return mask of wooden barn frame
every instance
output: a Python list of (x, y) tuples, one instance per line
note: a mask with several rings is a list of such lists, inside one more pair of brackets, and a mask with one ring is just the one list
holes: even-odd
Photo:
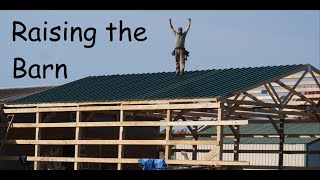
[[(69, 162), (74, 163), (74, 170), (79, 170), (79, 163), (107, 163), (118, 164), (117, 169), (121, 170), (123, 164), (138, 163), (138, 158), (123, 158), (123, 149), (125, 145), (155, 145), (164, 146), (165, 161), (167, 165), (196, 165), (216, 167), (233, 166), (240, 166), (254, 168), (265, 168), (267, 167), (250, 166), (249, 162), (239, 161), (239, 153), (275, 153), (279, 154), (278, 166), (266, 168), (283, 169), (309, 169), (305, 167), (284, 167), (283, 162), (283, 154), (320, 154), (320, 151), (285, 151), (283, 147), (286, 137), (307, 138), (312, 136), (304, 134), (291, 136), (285, 134), (285, 123), (320, 123), (320, 86), (319, 81), (320, 71), (310, 65), (305, 65), (295, 70), (281, 75), (231, 93), (226, 96), (194, 99), (168, 99), (112, 102), (55, 103), (29, 104), (4, 104), (2, 111), (2, 146), (9, 144), (23, 144), (34, 145), (34, 156), (28, 156), (26, 160), (34, 162), (34, 170), (40, 169), (38, 163), (42, 161), (59, 162)], [(166, 128), (165, 135), (159, 135), (159, 139), (149, 140), (127, 140), (123, 138), (125, 133), (124, 127), (142, 127), (144, 126), (162, 126)], [(279, 137), (279, 150), (242, 150), (238, 148), (242, 137), (250, 137), (254, 138), (267, 137)], [(84, 140), (79, 137), (82, 127), (119, 127), (119, 140)], [(81, 145), (118, 145), (118, 158), (79, 157), (79, 150)], [(40, 145), (74, 145), (75, 150), (74, 157), (40, 157)], [(75, 140), (42, 140), (39, 132), (53, 127), (66, 127), (75, 129)], [(239, 134), (239, 129), (249, 123), (264, 123), (271, 122), (278, 134), (274, 135), (256, 134)], [(16, 128), (35, 128), (35, 136), (33, 140), (20, 139), (12, 140), (5, 139), (9, 130)], [(193, 157), (189, 160), (174, 160), (170, 155), (172, 151), (185, 151), (181, 149), (172, 149), (173, 145), (184, 144), (193, 145)], [(76, 114), (75, 122), (48, 123), (42, 121), (59, 112), (72, 112)], [(118, 118), (118, 122), (88, 122), (83, 119), (94, 117), (96, 112), (115, 113)], [(35, 123), (15, 123), (13, 116), (22, 113), (30, 113), (35, 114)], [(199, 140), (198, 130), (200, 126), (204, 128), (215, 125), (218, 133), (201, 135), (201, 137), (211, 137), (215, 140)], [(211, 150), (200, 160), (196, 160), (197, 146), (204, 144), (217, 145)], [(223, 150), (223, 138), (234, 138), (234, 151)], [(172, 128), (178, 126), (187, 126), (191, 134), (172, 134)], [(158, 117), (160, 121), (131, 121), (135, 116)], [(234, 161), (223, 161), (223, 153), (234, 153)], [(19, 156), (1, 156), (0, 160), (17, 160)], [(227, 126), (232, 130), (232, 134), (224, 134), (222, 129)], [(192, 135), (192, 140), (182, 140), (181, 137), (189, 136)], [(212, 160), (216, 156), (219, 160)], [(320, 169), (320, 167), (315, 167), (311, 169)], [(44, 117), (43, 113), (50, 114)]]

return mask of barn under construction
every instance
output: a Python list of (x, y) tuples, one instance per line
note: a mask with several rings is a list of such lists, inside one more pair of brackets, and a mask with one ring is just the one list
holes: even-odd
[[(285, 150), (285, 143), (294, 141), (299, 144), (316, 142), (320, 135), (320, 83), (320, 71), (311, 65), (292, 65), (192, 71), (187, 72), (182, 76), (175, 76), (173, 72), (119, 75), (97, 76), (84, 78), (67, 84), (55, 87), (24, 97), (15, 100), (4, 102), (1, 108), (1, 142), (0, 169), (18, 169), (22, 158), (27, 162), (23, 168), (38, 170), (43, 169), (69, 169), (80, 170), (87, 169), (114, 170), (143, 169), (139, 163), (141, 159), (163, 159), (166, 165), (165, 169), (184, 167), (205, 167), (209, 169), (226, 169), (230, 168), (253, 169), (320, 169), (320, 165), (306, 166), (298, 166), (285, 163), (285, 155), (291, 154), (313, 155), (308, 158), (319, 158), (320, 148)], [(250, 160), (242, 157), (242, 153), (274, 154), (273, 158), (277, 165), (269, 166), (252, 164)], [(271, 139), (276, 145), (276, 149), (241, 149), (242, 139), (248, 143), (248, 137), (252, 140)], [(285, 128), (300, 123), (316, 128), (310, 133), (303, 131), (304, 126), (296, 126), (295, 134)], [(174, 130), (186, 127), (190, 131), (184, 134), (176, 134)], [(263, 131), (258, 129), (268, 123), (274, 131)], [(256, 131), (242, 131), (248, 126), (255, 124)], [(186, 152), (187, 156), (177, 158), (177, 153)], [(226, 153), (233, 157), (224, 158)], [(203, 150), (203, 146), (210, 147)], [(226, 149), (226, 141), (229, 145)]]

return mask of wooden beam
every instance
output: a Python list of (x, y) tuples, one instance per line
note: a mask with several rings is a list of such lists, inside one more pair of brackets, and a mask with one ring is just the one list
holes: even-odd
[[(274, 108), (275, 106), (276, 105), (272, 103), (260, 102), (246, 101), (230, 100), (225, 100), (228, 102), (237, 104), (246, 105), (256, 106), (267, 107)], [(306, 110), (306, 107), (293, 105), (284, 105), (281, 107), (289, 109), (293, 109)], [(317, 110), (316, 108), (310, 107), (310, 110)]]
[[(197, 156), (198, 152), (197, 149), (198, 151), (198, 147), (197, 145), (193, 145), (192, 160), (197, 160)], [(193, 126), (192, 131), (193, 131), (192, 135), (193, 133), (193, 140), (198, 140), (198, 130), (197, 126)]]
[(311, 65), (311, 70), (317, 74), (319, 77), (320, 75), (320, 70), (319, 70), (316, 68), (312, 66)]
[[(277, 138), (281, 137), (277, 134), (262, 134), (256, 133), (258, 134), (242, 134), (238, 135), (242, 138), (244, 137), (261, 138), (263, 137), (268, 138)], [(288, 138), (320, 138), (320, 134), (286, 134), (285, 137)], [(192, 137), (191, 134), (173, 134), (172, 136), (175, 138), (190, 138)], [(216, 134), (198, 134), (199, 137), (207, 137), (216, 138)], [(224, 134), (224, 138), (234, 138), (236, 137), (232, 134)], [(159, 136), (162, 137), (166, 137), (163, 135)]]
[(240, 166), (249, 165), (249, 162), (241, 161), (204, 161), (196, 160), (198, 161), (188, 160), (170, 160), (166, 161), (166, 164), (184, 165), (203, 165), (220, 166)]
[(280, 123), (279, 126), (280, 124), (279, 130), (280, 134), (278, 135), (280, 135), (279, 142), (279, 160), (278, 167), (279, 165), (279, 170), (282, 170), (284, 165), (283, 163), (284, 153), (283, 154), (284, 150), (284, 143), (285, 139), (284, 134), (284, 117), (280, 119)]
[(236, 111), (238, 112), (234, 112), (233, 114), (234, 115), (230, 117), (233, 118), (241, 117), (246, 118), (266, 118), (268, 116), (275, 118), (279, 118), (280, 117), (279, 115), (269, 114), (261, 114), (248, 112), (244, 112)]
[(52, 113), (48, 113), (48, 115), (44, 118), (46, 119), (42, 119), (44, 120), (40, 123), (45, 123), (51, 121), (53, 117), (54, 118), (56, 115), (56, 113), (54, 112)]
[[(304, 87), (302, 88), (296, 88), (296, 91), (299, 92), (308, 92), (319, 91), (319, 89), (318, 88), (308, 87)], [(248, 90), (247, 92), (250, 94), (261, 94), (259, 95), (267, 94), (267, 91), (263, 89), (255, 89), (253, 90)], [(285, 89), (274, 89), (272, 85), (270, 84), (272, 83), (267, 83), (275, 95), (278, 93), (288, 93), (289, 91)], [(280, 97), (276, 98), (279, 99), (280, 99)]]
[[(192, 135), (194, 136), (194, 132), (192, 128), (190, 127), (192, 126), (187, 126), (187, 128)], [(182, 120), (186, 122), (185, 116), (184, 118), (182, 115)]]
[(294, 92), (296, 88), (300, 83), (308, 72), (307, 69), (302, 75), (291, 89), (285, 98), (283, 99), (282, 104), (287, 104), (290, 100), (294, 94), (293, 95), (293, 90)]
[[(302, 85), (314, 85), (315, 84), (314, 81), (303, 81), (299, 84)], [(296, 82), (284, 82), (285, 85), (289, 86), (293, 86)], [(279, 87), (279, 85), (275, 83), (270, 83), (275, 87)]]
[(38, 108), (22, 108), (8, 109), (4, 109), (4, 113), (25, 113), (46, 112), (59, 112), (78, 111), (100, 111), (121, 110), (156, 110), (165, 109), (163, 110), (170, 109), (170, 110), (177, 109), (203, 109), (218, 108), (220, 104), (214, 103), (201, 103), (193, 104), (195, 103), (191, 104), (173, 104), (151, 105), (137, 105), (115, 106), (99, 106), (77, 107), (66, 107)]
[(211, 150), (208, 150), (209, 152), (199, 160), (202, 161), (209, 161), (219, 154), (219, 150), (217, 147)]
[(282, 82), (279, 80), (275, 82), (277, 83), (284, 88), (288, 90), (293, 94), (298, 96), (302, 99), (310, 103), (311, 105), (316, 106), (316, 103), (310, 99), (306, 98), (302, 93), (294, 91), (295, 90), (290, 87), (286, 85)]
[(247, 91), (261, 86), (267, 83), (270, 83), (283, 78), (290, 75), (294, 74), (307, 69), (307, 66), (304, 66), (300, 68), (294, 70), (280, 75), (269, 79), (265, 81), (262, 81), (258, 83), (239, 90), (231, 93), (229, 95), (219, 98), (217, 98), (217, 101), (220, 101), (225, 100), (225, 99), (241, 93)]
[[(316, 76), (312, 70), (311, 73), (312, 77), (318, 86), (318, 88), (320, 88), (320, 84)], [(318, 89), (318, 91), (319, 91), (319, 90)]]
[(239, 161), (239, 155), (240, 139), (240, 135), (239, 137), (240, 131), (240, 126), (234, 126), (233, 128), (235, 132), (234, 133), (235, 137), (234, 138), (234, 159), (232, 160), (236, 161)]
[[(122, 159), (124, 154), (124, 152), (123, 145), (119, 144), (118, 147), (118, 159)], [(121, 126), (119, 128), (119, 141), (122, 141), (125, 135), (124, 132), (124, 128), (125, 127)], [(124, 122), (124, 121), (125, 115), (124, 117), (124, 112), (122, 109), (120, 112), (120, 123)], [(118, 163), (117, 166), (117, 170), (122, 170), (123, 167), (121, 163)]]
[(264, 86), (273, 100), (275, 104), (278, 104), (282, 102), (280, 101), (278, 102), (277, 100), (280, 100), (278, 98), (276, 99), (275, 95), (273, 93), (268, 86), (268, 84), (265, 84)]
[(38, 123), (40, 124), (32, 123), (13, 123), (13, 128), (38, 128), (36, 127), (43, 128), (64, 127), (117, 127), (121, 126), (125, 127), (146, 126), (152, 127), (153, 126), (190, 126), (211, 125), (211, 126), (218, 125), (244, 125), (248, 124), (248, 120), (229, 120), (220, 122), (216, 121), (182, 121), (174, 122), (160, 121), (162, 122), (156, 121), (136, 121), (114, 122), (82, 122), (76, 123), (72, 122), (62, 123)]
[[(311, 119), (285, 119), (284, 122), (287, 123), (319, 123), (318, 121)], [(266, 120), (261, 120), (249, 119), (248, 122), (251, 123), (270, 123)], [(274, 122), (276, 123), (280, 123), (280, 120), (275, 120), (274, 118)]]
[[(78, 111), (76, 113), (76, 121), (75, 136), (75, 141), (78, 141), (79, 139), (80, 133), (80, 129), (78, 125), (81, 121), (82, 115), (82, 113)], [(74, 156), (75, 160), (74, 165), (74, 170), (79, 170), (79, 165), (77, 161), (78, 157), (79, 159), (80, 150), (79, 146), (81, 145), (75, 144), (75, 151)]]
[[(165, 140), (168, 141), (172, 139), (172, 127), (168, 126), (166, 128), (166, 133)], [(166, 161), (170, 159), (170, 157), (171, 151), (170, 153), (171, 148), (168, 143), (165, 147), (165, 161)], [(167, 123), (171, 122), (172, 118), (172, 110), (167, 109), (169, 110), (167, 110), (167, 115), (166, 119), (165, 119)]]
[(73, 103), (62, 102), (60, 103), (52, 103), (24, 104), (5, 104), (6, 107), (20, 107), (18, 108), (25, 107), (69, 107), (86, 106), (105, 105), (130, 105), (149, 104), (155, 104), (160, 103), (158, 104), (165, 103), (183, 103), (190, 102), (188, 103), (201, 102), (215, 102), (218, 100), (215, 98), (189, 98), (185, 99), (169, 99), (149, 100), (142, 100), (122, 101), (107, 101), (103, 102), (99, 101), (97, 102), (93, 102), (87, 101), (89, 102)]
[(205, 117), (215, 119), (217, 118), (213, 117), (217, 114), (213, 113), (209, 113), (200, 111), (201, 112), (197, 111), (191, 110), (190, 111), (186, 111), (185, 113), (186, 115), (190, 115), (194, 117), (201, 117), (201, 118)]
[[(280, 127), (279, 129), (276, 123), (275, 123), (272, 117), (268, 116), (269, 119), (274, 128), (277, 132), (280, 137), (284, 138), (284, 134), (283, 133), (280, 129)], [(281, 121), (280, 122), (281, 124)]]
[[(299, 101), (291, 101), (286, 105), (300, 106), (307, 106), (311, 105), (311, 104), (305, 101), (299, 99)], [(319, 102), (317, 101), (319, 100), (314, 100), (315, 103)]]
[[(90, 121), (96, 114), (96, 112), (90, 112), (90, 113), (85, 119), (86, 122)], [(78, 123), (79, 123), (79, 122), (78, 121)]]
[[(255, 94), (255, 97), (260, 100), (264, 102), (270, 102), (274, 103), (272, 97), (270, 96)], [(312, 99), (316, 98), (320, 98), (320, 94), (305, 94), (304, 96), (307, 98)], [(290, 98), (296, 100), (301, 100), (301, 97), (298, 96), (293, 94), (290, 94)], [(252, 100), (250, 99), (252, 98), (246, 97), (242, 100)], [(282, 95), (282, 97), (280, 99), (284, 97)], [(291, 102), (290, 100), (287, 104), (290, 102)], [(277, 104), (276, 102), (275, 104)]]
[(233, 135), (235, 136), (233, 137), (239, 138), (239, 133), (238, 135), (237, 128), (235, 126), (229, 125), (230, 130), (231, 130)]
[[(38, 126), (35, 130), (35, 139), (36, 141), (42, 138), (41, 137), (40, 129)], [(40, 156), (40, 146), (37, 144), (35, 144), (35, 153), (34, 153), (35, 155), (33, 156), (37, 157)], [(34, 124), (38, 125), (42, 118), (41, 117), (41, 113), (37, 112), (39, 113), (36, 113), (36, 123)], [(39, 170), (40, 168), (39, 164), (36, 160), (34, 163), (34, 170)]]
[[(230, 117), (235, 111), (238, 106), (239, 108), (239, 104), (232, 104), (231, 107), (228, 107), (227, 114), (225, 115), (225, 119), (227, 119), (227, 121)], [(239, 94), (235, 96), (233, 100), (237, 100), (239, 98), (240, 94)], [(246, 97), (247, 96), (243, 96), (241, 100), (244, 100)], [(227, 104), (229, 104), (228, 102)]]
[[(173, 120), (174, 121), (179, 121), (177, 120), (181, 119), (186, 122), (187, 122), (185, 117), (182, 115), (187, 112), (185, 111), (187, 110), (181, 110), (176, 116)], [(190, 125), (186, 125), (191, 134), (193, 134), (194, 136), (194, 132)], [(171, 136), (172, 138), (172, 133)]]
[(123, 141), (115, 140), (77, 140), (79, 141), (73, 140), (6, 140), (5, 143), (8, 144), (29, 144), (50, 145), (76, 145), (74, 144), (83, 145), (94, 145), (98, 144), (105, 145), (120, 145), (118, 144), (125, 145), (177, 145), (181, 144), (190, 145), (217, 145), (218, 143), (217, 141), (197, 140), (198, 141), (190, 140), (121, 140)]
[[(263, 154), (278, 154), (279, 152), (279, 150), (239, 150), (239, 153), (246, 153)], [(320, 150), (316, 151), (285, 151), (282, 153), (287, 154), (320, 154)], [(194, 150), (190, 149), (174, 149), (171, 151), (175, 152), (179, 152), (183, 151), (187, 152), (191, 152)], [(213, 150), (207, 149), (200, 149), (197, 151), (204, 153), (210, 152)], [(234, 150), (227, 150), (225, 149), (224, 148), (223, 153), (234, 153)]]
[(178, 121), (186, 111), (187, 110), (181, 110), (176, 116), (173, 120), (174, 121)]
[[(181, 165), (210, 165), (229, 166), (245, 166), (249, 165), (249, 162), (239, 161), (203, 161), (183, 160), (170, 160), (166, 161), (166, 164)], [(79, 158), (78, 157), (77, 162), (98, 163), (122, 163), (137, 164), (139, 159), (129, 158), (124, 158), (120, 159), (116, 158)], [(36, 157), (28, 156), (26, 161), (36, 161), (57, 162), (74, 162), (76, 158), (70, 157)], [(6, 157), (0, 157), (0, 159), (11, 160), (17, 160), (20, 158), (17, 156), (8, 156)]]
[(271, 83), (269, 83), (267, 84), (275, 96), (279, 103), (281, 103), (281, 100), (278, 94), (280, 92), (277, 90), (275, 90)]
[[(301, 74), (295, 74), (293, 75), (291, 75), (284, 78), (286, 79), (299, 79), (301, 76)], [(307, 78), (311, 78), (313, 77), (309, 74), (308, 74), (304, 77)], [(320, 76), (318, 75), (317, 75), (318, 79)]]
[[(236, 110), (251, 112), (253, 112), (258, 113), (256, 112), (263, 113), (268, 113), (269, 116), (269, 112), (271, 114), (279, 114), (280, 112), (279, 110), (275, 109), (266, 108), (262, 108), (258, 107), (260, 108), (253, 107), (249, 108), (250, 107), (237, 107)], [(297, 110), (289, 111), (287, 110), (282, 112), (287, 115), (296, 115), (309, 116), (310, 114), (311, 113), (307, 113), (304, 109), (304, 111)]]
[[(217, 147), (218, 151), (218, 160), (221, 161), (223, 160), (223, 126), (219, 125), (221, 126), (216, 126), (217, 138), (217, 140), (216, 140), (218, 143)], [(218, 117), (217, 122), (222, 122), (224, 117), (224, 108), (223, 104), (221, 104), (219, 109), (218, 110)]]

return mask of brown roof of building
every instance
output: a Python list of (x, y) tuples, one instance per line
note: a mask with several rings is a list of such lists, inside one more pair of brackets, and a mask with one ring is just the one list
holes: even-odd
[(11, 101), (28, 96), (36, 93), (50, 89), (56, 86), (43, 86), (41, 87), (30, 87), (20, 88), (16, 88), (0, 89), (0, 103)]

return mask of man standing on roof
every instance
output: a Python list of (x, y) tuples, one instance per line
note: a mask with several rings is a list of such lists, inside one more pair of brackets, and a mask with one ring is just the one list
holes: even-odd
[(191, 19), (189, 17), (188, 21), (189, 20), (188, 26), (184, 32), (183, 33), (182, 27), (178, 27), (178, 31), (176, 32), (172, 24), (171, 19), (169, 19), (170, 24), (170, 28), (173, 30), (175, 38), (175, 48), (173, 52), (172, 53), (173, 56), (175, 56), (176, 62), (176, 75), (183, 75), (185, 67), (185, 61), (189, 55), (189, 52), (185, 50), (185, 45), (184, 47), (185, 42), (185, 38), (190, 28), (191, 23)]

